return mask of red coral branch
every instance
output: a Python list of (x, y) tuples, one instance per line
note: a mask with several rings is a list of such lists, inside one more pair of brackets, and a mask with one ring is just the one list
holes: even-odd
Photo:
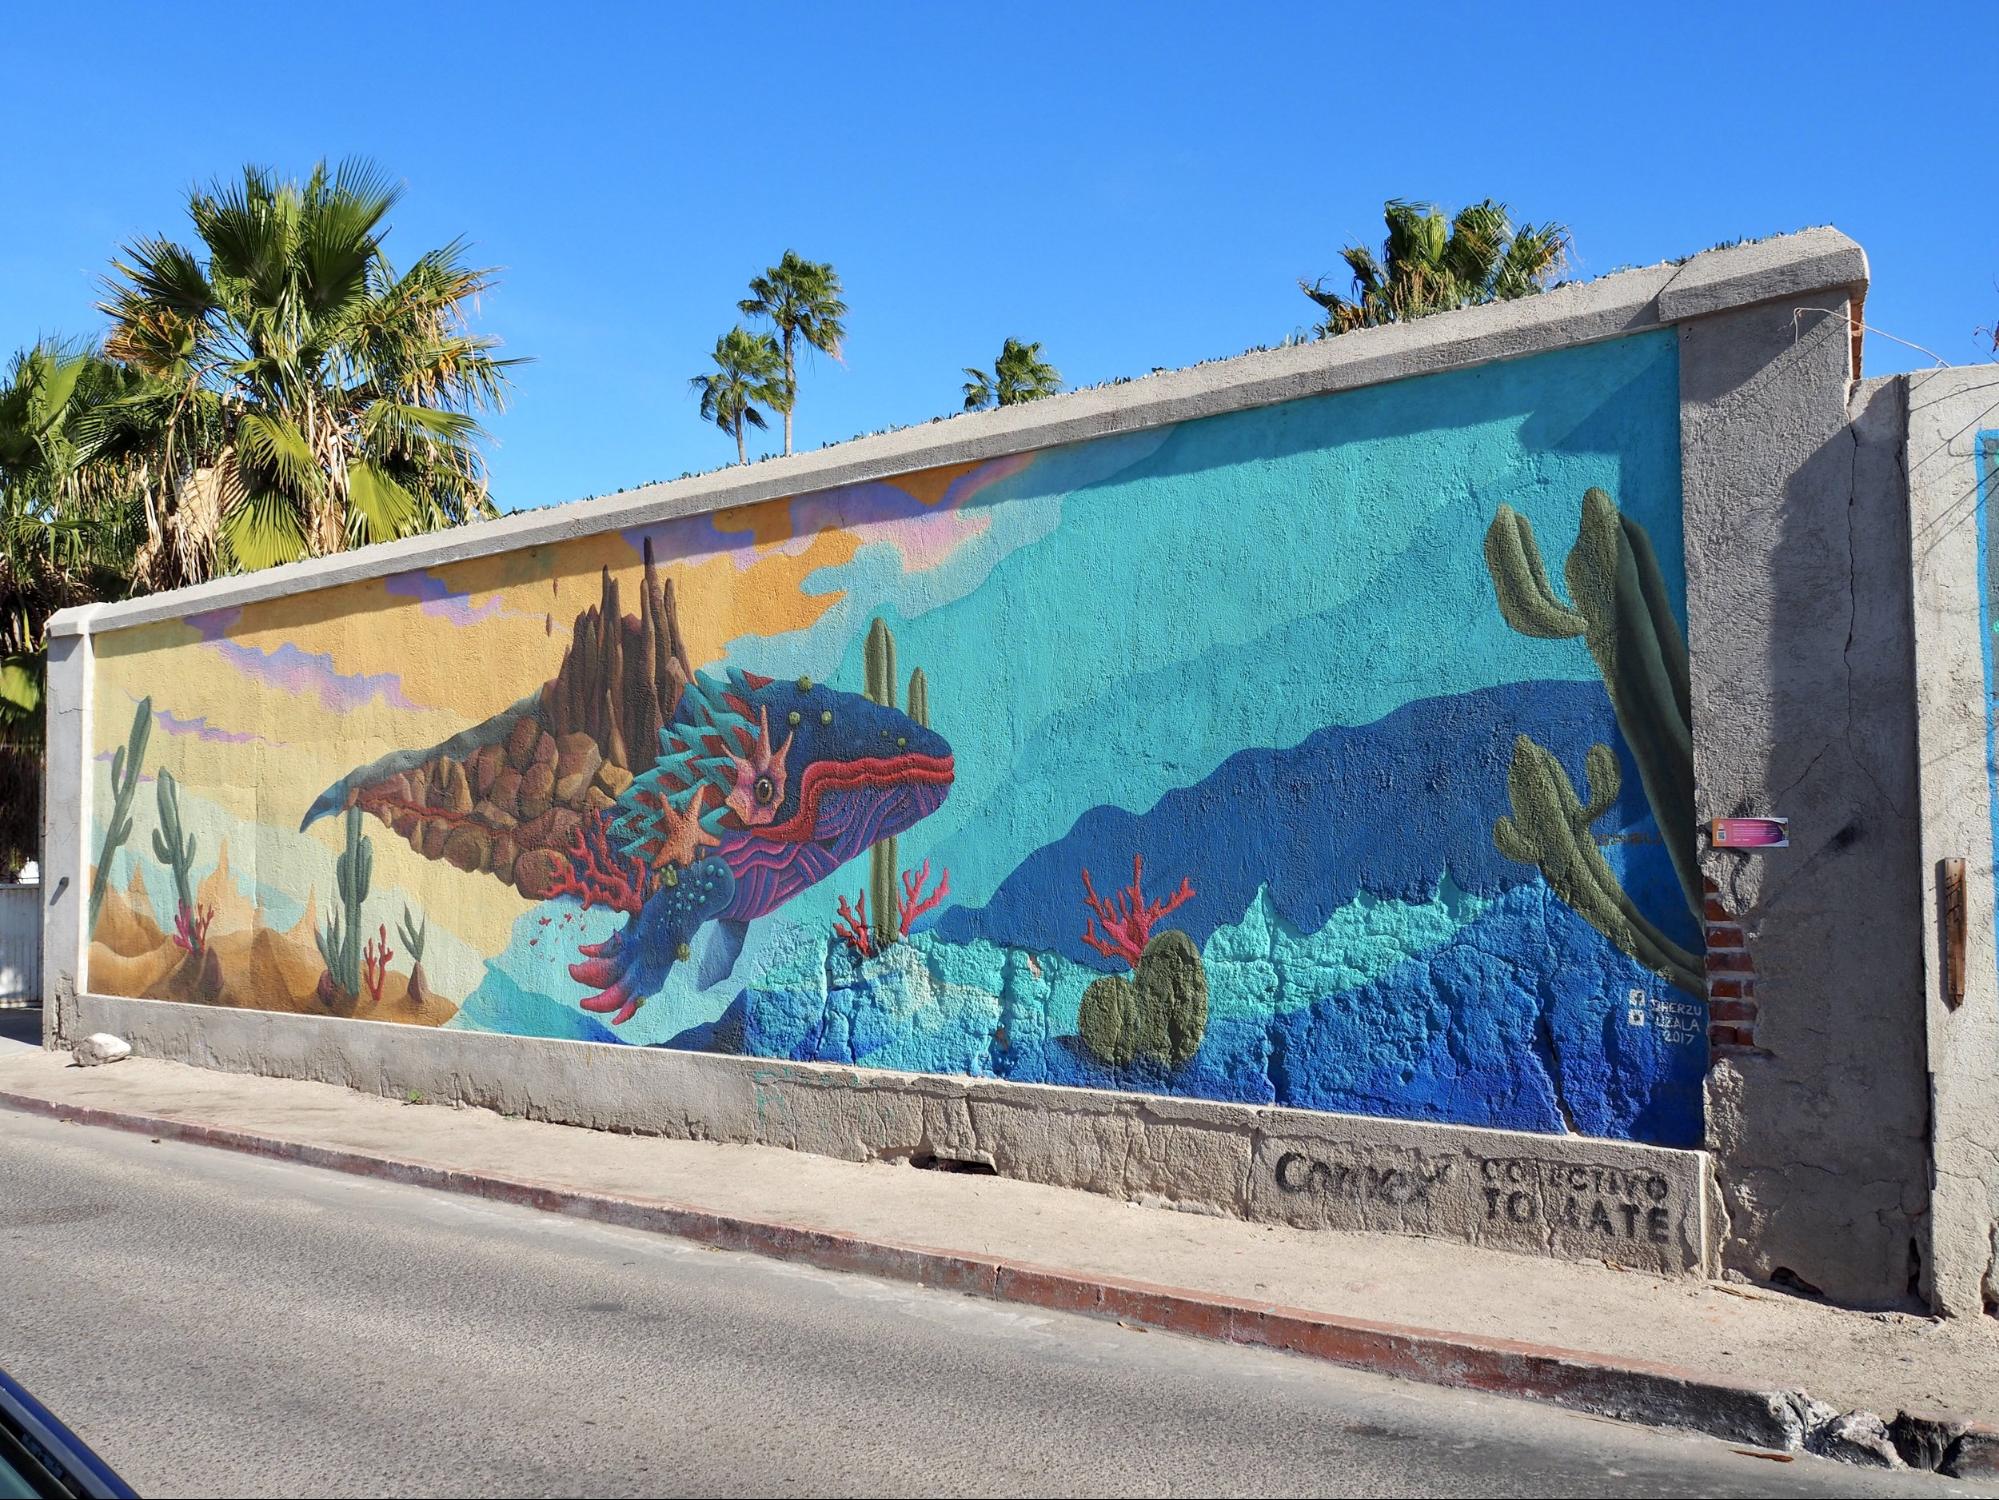
[(601, 815), (584, 818), (572, 835), (568, 855), (569, 868), (558, 873), (551, 885), (550, 896), (573, 895), (580, 897), (586, 910), (599, 903), (624, 913), (637, 913), (646, 900), (646, 871), (642, 862), (619, 855), (611, 846), (608, 832)]
[[(1116, 892), (1108, 902), (1097, 894), (1087, 867), (1081, 871), (1086, 894), (1085, 899), (1093, 915), (1081, 940), (1106, 957), (1121, 958), (1136, 969), (1156, 922), (1195, 896), (1190, 878), (1184, 877), (1178, 889), (1167, 900), (1146, 902), (1142, 892), (1142, 855), (1134, 854), (1134, 878), (1128, 887)], [(1104, 930), (1100, 937), (1095, 930), (1100, 921)]]
[(395, 956), (386, 941), (386, 924), (378, 926), (378, 938), (371, 940), (364, 946), (362, 968), (364, 980), (372, 1001), (379, 1006), (389, 961)]
[(191, 921), (188, 906), (177, 903), (174, 934), (172, 940), (182, 951), (192, 953), (201, 952), (205, 947), (206, 934), (215, 914), (214, 907), (201, 907)]
[(866, 892), (859, 892), (855, 906), (850, 907), (843, 894), (838, 900), (839, 918), (834, 925), (835, 934), (844, 940), (856, 957), (865, 958), (872, 956), (874, 951), (872, 935), (866, 914)]
[(930, 865), (927, 858), (918, 872), (903, 871), (901, 875), (903, 891), (899, 927), (902, 937), (908, 937), (914, 919), (939, 905), (949, 894), (949, 868), (941, 870), (938, 887), (927, 897), (922, 896), (923, 888), (929, 877)]

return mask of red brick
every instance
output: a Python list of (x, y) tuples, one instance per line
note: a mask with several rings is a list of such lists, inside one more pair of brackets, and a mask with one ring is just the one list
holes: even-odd
[(1739, 949), (1746, 946), (1746, 940), (1742, 927), (1731, 923), (1707, 925), (1705, 932), (1706, 946), (1712, 949)]
[(1709, 1029), (1710, 1044), (1717, 1046), (1745, 1046), (1753, 1044), (1753, 1032), (1730, 1025), (1720, 1024), (1712, 1024)]
[(1712, 922), (1731, 922), (1735, 920), (1734, 914), (1713, 894), (1708, 894), (1704, 902), (1704, 912), (1706, 919)]
[(1758, 1007), (1754, 1001), (1726, 1000), (1711, 1003), (1709, 1011), (1711, 1022), (1743, 1022), (1752, 1023), (1757, 1019)]
[(1710, 951), (1706, 954), (1705, 967), (1708, 972), (1753, 973), (1753, 963), (1747, 951)]
[(1754, 993), (1754, 980), (1750, 978), (1717, 976), (1709, 981), (1709, 991), (1711, 999), (1739, 999), (1752, 997)]

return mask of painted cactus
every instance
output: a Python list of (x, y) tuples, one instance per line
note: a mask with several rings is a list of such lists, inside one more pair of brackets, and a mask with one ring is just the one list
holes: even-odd
[(421, 1007), (427, 994), (427, 986), (422, 964), (428, 929), (427, 917), (419, 921), (405, 905), (399, 923), (399, 937), (412, 962), (406, 995), (412, 1007)]
[[(1551, 585), (1529, 521), (1503, 504), (1488, 529), (1483, 550), (1500, 610), (1510, 627), (1540, 639), (1583, 639), (1597, 666), (1690, 911), (1700, 915), (1702, 887), (1694, 836), (1689, 667), (1687, 650), (1648, 536), (1598, 487), (1584, 493), (1578, 536), (1563, 568), (1569, 599), (1563, 602)], [(1516, 743), (1508, 783), (1514, 814), (1495, 825), (1495, 845), (1510, 858), (1537, 865), (1563, 900), (1630, 956), (1689, 992), (1701, 993), (1700, 961), (1665, 937), (1634, 908), (1587, 830), (1618, 794), (1617, 761), (1609, 746), (1592, 746), (1585, 768), (1592, 797), (1585, 808), (1555, 756), (1523, 735)]]
[[(362, 906), (369, 890), (372, 873), (372, 842), (361, 834), (362, 814), (359, 808), (348, 808), (345, 821), (346, 848), (336, 862), (336, 891), (340, 902), (325, 928), (315, 933), (332, 991), (351, 1000), (360, 996), (363, 980)], [(330, 1002), (334, 995), (321, 996)]]
[(1596, 744), (1587, 753), (1585, 770), (1590, 796), (1587, 806), (1578, 801), (1567, 773), (1552, 753), (1522, 734), (1517, 738), (1507, 780), (1512, 814), (1498, 819), (1493, 830), (1496, 848), (1510, 859), (1537, 865), (1559, 897), (1622, 951), (1691, 995), (1704, 993), (1702, 961), (1667, 937), (1637, 909), (1623, 890), (1590, 831), (1590, 825), (1613, 804), (1622, 786), (1617, 761), (1609, 746)]
[(152, 701), (149, 695), (137, 704), (127, 744), (114, 751), (111, 773), (113, 809), (107, 822), (92, 882), (88, 906), (88, 931), (94, 932), (109, 879), (112, 862), (132, 834), (131, 808), (140, 778), (140, 765), (149, 738), (152, 721)]
[[(892, 837), (874, 844), (870, 851), (869, 905), (872, 909), (872, 950), (878, 954), (899, 939), (897, 874), (898, 842)], [(879, 617), (871, 625), (865, 644), (866, 695), (875, 702), (890, 708), (896, 708), (896, 654), (893, 634)]]
[(176, 943), (186, 951), (199, 955), (205, 943), (207, 918), (197, 912), (191, 876), (197, 842), (194, 836), (186, 832), (182, 824), (175, 778), (164, 768), (157, 773), (156, 796), (159, 827), (153, 833), (152, 846), (156, 857), (172, 871), (176, 898)]

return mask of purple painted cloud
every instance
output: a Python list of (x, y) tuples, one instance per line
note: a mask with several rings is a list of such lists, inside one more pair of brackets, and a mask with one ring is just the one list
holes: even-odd
[(216, 610), (191, 614), (184, 617), (183, 623), (196, 630), (200, 640), (204, 642), (214, 642), (224, 639), (228, 631), (235, 626), (243, 613), (241, 607), (226, 607)]
[(213, 648), (243, 674), (295, 694), (315, 693), (323, 706), (336, 711), (349, 711), (362, 707), (378, 697), (392, 708), (415, 711), (422, 708), (406, 696), (397, 673), (345, 674), (336, 670), (331, 654), (308, 653), (287, 642), (270, 651), (227, 640), (212, 641)]
[(439, 617), (459, 626), (469, 626), (502, 612), (502, 599), (498, 593), (490, 595), (483, 604), (474, 606), (471, 595), (457, 592), (431, 570), (414, 570), (392, 576), (385, 580), (387, 590), (390, 594), (419, 600), (421, 613)]
[(174, 736), (191, 736), (204, 741), (232, 744), (242, 744), (254, 742), (273, 743), (263, 736), (250, 732), (234, 732), (210, 725), (206, 717), (185, 718), (165, 709), (155, 709), (153, 715), (156, 725), (167, 734)]

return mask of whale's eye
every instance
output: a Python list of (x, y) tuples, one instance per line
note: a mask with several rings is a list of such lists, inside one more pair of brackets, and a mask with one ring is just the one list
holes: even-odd
[(754, 794), (759, 803), (767, 805), (775, 800), (776, 792), (774, 781), (770, 776), (766, 775), (758, 778), (754, 786)]

